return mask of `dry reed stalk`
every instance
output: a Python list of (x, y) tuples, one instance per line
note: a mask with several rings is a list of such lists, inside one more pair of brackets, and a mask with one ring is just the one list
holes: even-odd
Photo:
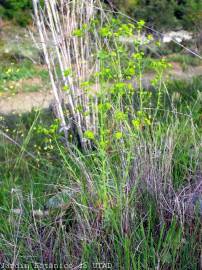
[[(74, 35), (75, 31), (80, 30), (89, 25), (96, 15), (98, 11), (97, 7), (95, 8), (95, 3), (99, 4), (99, 2), (94, 0), (76, 0), (72, 1), (62, 0), (58, 1), (54, 0), (45, 0), (43, 10), (38, 0), (33, 0), (33, 5), (37, 27), (39, 32), (46, 64), (47, 65), (52, 86), (52, 90), (55, 98), (57, 117), (61, 120), (61, 125), (65, 133), (66, 143), (68, 138), (68, 126), (75, 126), (81, 143), (84, 149), (90, 144), (84, 137), (85, 130), (92, 130), (96, 135), (97, 129), (98, 115), (94, 105), (97, 105), (97, 97), (91, 93), (91, 98), (82, 87), (82, 83), (90, 80), (93, 73), (99, 71), (99, 63), (95, 56), (99, 46), (98, 36), (95, 30), (90, 32), (84, 30), (84, 35)], [(67, 107), (70, 114), (69, 120), (65, 116)], [(68, 88), (70, 92), (64, 92), (64, 87)], [(58, 75), (58, 67), (61, 74), (61, 79)], [(98, 88), (98, 79), (94, 87)], [(71, 71), (67, 75), (65, 71)], [(81, 108), (80, 112), (77, 108)]]

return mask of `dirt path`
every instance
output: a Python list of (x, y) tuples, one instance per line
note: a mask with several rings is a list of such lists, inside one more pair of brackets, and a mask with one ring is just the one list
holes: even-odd
[[(3, 94), (0, 97), (0, 114), (10, 114), (14, 113), (16, 114), (25, 112), (29, 112), (34, 108), (48, 108), (51, 104), (53, 100), (53, 97), (51, 91), (44, 91), (42, 92), (20, 93), (19, 93), (14, 96), (10, 96)], [(183, 71), (180, 65), (176, 63), (172, 63), (173, 65), (173, 70), (169, 72), (171, 79), (176, 80), (191, 80), (194, 76), (198, 76), (202, 75), (202, 66), (193, 67), (189, 67), (186, 71)], [(146, 74), (143, 79), (143, 84), (145, 88), (149, 87), (150, 83), (150, 82), (154, 76), (153, 74)], [(134, 81), (134, 86), (138, 83)]]
[(15, 96), (11, 96), (5, 95), (0, 96), (0, 114), (13, 114), (11, 113), (17, 114), (26, 112), (30, 112), (33, 108), (48, 108), (53, 100), (53, 97), (51, 92), (50, 91), (46, 92), (45, 91), (41, 92), (21, 93), (16, 94)]
[(173, 65), (173, 69), (170, 73), (172, 79), (173, 76), (173, 79), (188, 80), (189, 80), (196, 76), (201, 76), (202, 74), (202, 66), (190, 67), (187, 70), (183, 71), (179, 63), (170, 63)]

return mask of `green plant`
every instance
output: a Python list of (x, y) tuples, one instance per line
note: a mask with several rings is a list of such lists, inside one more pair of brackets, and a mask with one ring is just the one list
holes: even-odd
[(21, 25), (22, 26), (26, 26), (31, 20), (31, 12), (32, 4), (30, 0), (23, 0), (19, 1), (15, 0), (4, 0), (3, 2), (2, 0), (0, 4), (1, 8), (1, 13), (0, 15), (7, 18), (12, 19), (17, 23)]
[[(202, 5), (200, 0), (190, 0), (178, 1), (174, 0), (170, 1), (166, 0), (142, 0), (140, 1), (136, 0), (132, 0), (120, 1), (114, 0), (113, 2), (115, 7), (122, 10), (127, 13), (135, 19), (138, 20), (143, 19), (150, 25), (154, 27), (158, 27), (162, 29), (167, 29), (183, 27), (187, 29), (192, 29), (194, 24), (197, 29), (199, 28), (201, 15), (202, 9)], [(158, 13), (160, 9), (162, 11), (162, 15)]]
[[(72, 87), (65, 80), (81, 80), (79, 84), (82, 94), (74, 96), (82, 101), (72, 107), (90, 126), (81, 126), (84, 137), (79, 137), (76, 118), (65, 107), (60, 107), (69, 121), (67, 126), (61, 126), (62, 122), (51, 117), (49, 112), (43, 113), (37, 112), (19, 117), (1, 118), (0, 143), (0, 176), (3, 180), (0, 198), (2, 205), (0, 244), (3, 260), (18, 264), (29, 263), (31, 269), (39, 263), (43, 267), (54, 264), (63, 267), (92, 269), (99, 266), (117, 269), (196, 269), (200, 267), (200, 213), (194, 213), (193, 192), (198, 195), (198, 171), (201, 165), (200, 160), (201, 129), (199, 124), (200, 118), (200, 97), (195, 90), (201, 90), (200, 78), (188, 84), (184, 82), (165, 82), (163, 75), (169, 65), (164, 59), (145, 61), (145, 55), (141, 48), (142, 42), (137, 38), (133, 44), (133, 51), (121, 43), (119, 37), (122, 35), (131, 36), (135, 31), (139, 37), (145, 21), (141, 21), (135, 26), (110, 17), (102, 24), (92, 22), (99, 46), (93, 55), (99, 67), (88, 79), (77, 77), (74, 68), (66, 68), (60, 73), (66, 77), (61, 81), (63, 94), (70, 96), (74, 94)], [(142, 81), (147, 62), (155, 74), (151, 89), (145, 89)], [(92, 29), (85, 29), (85, 33), (76, 32), (73, 38), (80, 42)], [(86, 142), (86, 147), (78, 143), (81, 138)], [(94, 82), (99, 82), (99, 88), (93, 89)], [(8, 137), (13, 137), (14, 144), (8, 143)], [(134, 76), (136, 80), (135, 85), (130, 81)], [(92, 118), (92, 111), (96, 113), (96, 118)], [(180, 91), (180, 102), (179, 95), (173, 94)]]
[(170, 62), (176, 62), (181, 64), (182, 68), (186, 71), (189, 66), (200, 66), (201, 64), (201, 60), (198, 58), (196, 58), (190, 55), (186, 54), (173, 54), (175, 55), (171, 55), (169, 56), (168, 54), (167, 60)]
[[(17, 92), (26, 92), (37, 91), (41, 89), (47, 89), (48, 86), (49, 88), (48, 76), (48, 72), (42, 67), (38, 67), (34, 66), (32, 62), (26, 60), (19, 63), (13, 63), (13, 62), (8, 66), (7, 64), (0, 67), (0, 73), (1, 71), (0, 78), (1, 85), (0, 88), (0, 92), (16, 93)], [(40, 82), (41, 85), (39, 85), (39, 80)]]
[[(9, 144), (1, 137), (0, 144), (1, 153), (0, 162), (6, 161), (6, 166), (0, 168), (0, 174), (3, 180), (1, 191), (1, 234), (5, 237), (0, 237), (1, 251), (9, 260), (15, 255), (15, 248), (8, 249), (6, 240), (20, 248), (16, 259), (19, 264), (26, 264), (29, 256), (30, 265), (43, 261), (43, 265), (53, 262), (53, 255), (55, 264), (61, 264), (78, 265), (82, 263), (91, 268), (98, 262), (104, 261), (116, 269), (145, 269), (159, 266), (163, 269), (187, 268), (191, 267), (197, 269), (199, 262), (200, 241), (198, 240), (200, 223), (196, 222), (193, 231), (189, 231), (189, 226), (182, 227), (176, 216), (170, 217), (166, 214), (165, 220), (160, 217), (158, 200), (153, 195), (152, 190), (139, 190), (137, 183), (132, 185), (134, 176), (138, 182), (139, 177), (149, 169), (154, 173), (158, 172), (158, 166), (163, 165), (159, 169), (165, 179), (168, 163), (173, 161), (167, 157), (173, 154), (171, 148), (166, 149), (170, 152), (166, 154), (164, 135), (169, 141), (174, 138), (174, 144), (179, 144), (173, 158), (177, 163), (182, 161), (182, 144), (185, 145), (182, 134), (187, 137), (187, 149), (192, 145), (194, 133), (190, 136), (191, 132), (184, 133), (185, 129), (183, 122), (174, 127), (176, 122), (171, 123), (169, 135), (167, 124), (162, 123), (161, 128), (151, 129), (154, 140), (149, 142), (150, 134), (148, 129), (144, 133), (135, 131), (136, 137), (123, 133), (121, 137), (113, 137), (113, 143), (104, 148), (102, 144), (87, 154), (83, 153), (73, 145), (69, 148), (64, 147), (60, 137), (54, 137), (57, 133), (58, 123), (52, 123), (52, 118), (47, 114), (39, 114), (32, 111), (32, 115), (24, 115), (19, 118), (1, 120), (10, 135), (23, 142), (25, 140), (19, 135), (15, 136), (11, 129), (17, 124), (16, 131), (22, 131), (25, 138), (31, 133), (25, 147), (27, 151), (32, 151), (38, 157), (34, 160), (30, 157), (26, 156), (26, 152), (18, 148)], [(68, 202), (65, 208), (43, 210), (48, 200), (66, 189)], [(47, 139), (52, 139), (53, 148), (44, 149)], [(189, 162), (183, 165), (186, 173), (190, 170)], [(154, 159), (154, 149), (162, 152)], [(131, 164), (137, 167), (131, 172)], [(159, 186), (160, 174), (156, 175)], [(42, 146), (39, 152), (35, 145)], [(23, 213), (20, 217), (18, 213), (21, 208)], [(15, 174), (8, 173), (14, 168)], [(48, 249), (50, 257), (45, 256)], [(33, 234), (34, 229), (40, 234)], [(151, 182), (152, 174), (148, 175)], [(186, 127), (192, 129), (188, 123)], [(108, 134), (105, 130), (105, 139)], [(11, 237), (15, 232), (15, 238)], [(29, 248), (25, 248), (29, 242)], [(111, 109), (108, 105), (106, 109)], [(182, 116), (185, 120), (187, 116)]]

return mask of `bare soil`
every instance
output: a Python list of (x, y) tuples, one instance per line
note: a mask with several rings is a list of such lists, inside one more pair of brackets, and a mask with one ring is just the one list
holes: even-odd
[(6, 115), (13, 114), (17, 114), (26, 112), (30, 112), (33, 109), (39, 109), (44, 108), (42, 109), (48, 108), (53, 100), (53, 97), (51, 91), (46, 91), (41, 92), (36, 92), (20, 93), (16, 94), (13, 96), (7, 95), (9, 94), (4, 94), (0, 96), (0, 114), (8, 114)]

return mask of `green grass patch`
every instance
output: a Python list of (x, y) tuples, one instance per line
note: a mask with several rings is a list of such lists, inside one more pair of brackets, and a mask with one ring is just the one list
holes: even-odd
[(4, 92), (8, 93), (25, 92), (30, 92), (42, 90), (47, 89), (49, 86), (49, 79), (48, 72), (45, 70), (43, 66), (38, 66), (34, 65), (31, 61), (25, 61), (13, 63), (12, 62), (9, 66), (7, 65), (2, 65), (0, 69), (0, 92), (4, 93)]
[(175, 54), (170, 56), (168, 55), (167, 57), (168, 61), (172, 62), (176, 62), (180, 64), (183, 69), (184, 70), (186, 71), (190, 66), (193, 67), (199, 66), (202, 65), (202, 60), (197, 57), (193, 55), (193, 56), (189, 54), (188, 54), (178, 53), (180, 54)]

